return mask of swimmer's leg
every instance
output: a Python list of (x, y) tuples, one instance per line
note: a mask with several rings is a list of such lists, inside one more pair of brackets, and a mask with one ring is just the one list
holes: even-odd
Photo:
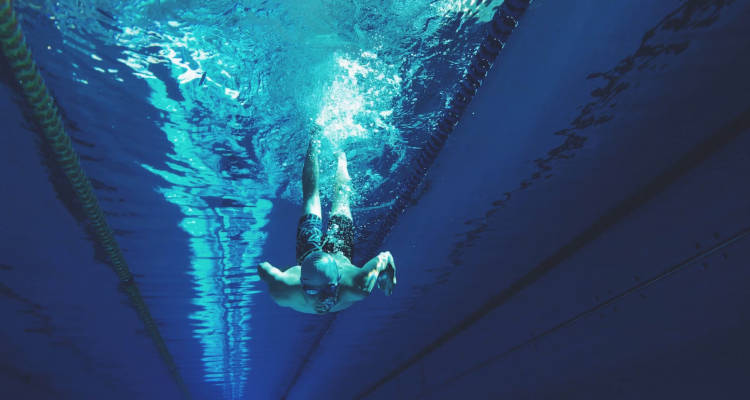
[(353, 255), (354, 233), (354, 227), (349, 202), (351, 190), (350, 184), (351, 180), (347, 168), (347, 162), (345, 154), (343, 152), (338, 155), (338, 162), (331, 214), (329, 220), (328, 229), (323, 244), (323, 250), (329, 253), (334, 254), (338, 253), (346, 257), (351, 262)]
[(322, 217), (321, 207), (318, 183), (319, 179), (319, 163), (318, 158), (321, 144), (319, 135), (313, 133), (308, 147), (303, 169), (302, 186), (303, 184), (303, 215), (312, 214), (320, 218)]
[(338, 161), (337, 165), (336, 178), (331, 212), (331, 216), (338, 215), (352, 220), (352, 216), (349, 203), (349, 199), (351, 191), (350, 178), (347, 167), (347, 161), (345, 153), (341, 152), (338, 156)]

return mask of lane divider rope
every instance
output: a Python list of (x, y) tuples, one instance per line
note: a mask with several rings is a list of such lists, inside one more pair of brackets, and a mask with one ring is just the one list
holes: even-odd
[(151, 314), (140, 293), (112, 231), (106, 221), (91, 184), (80, 164), (78, 156), (71, 144), (71, 139), (66, 133), (57, 107), (46, 86), (28, 47), (10, 0), (0, 0), (0, 46), (23, 93), (24, 98), (31, 109), (33, 118), (43, 133), (43, 137), (54, 153), (56, 160), (68, 179), (94, 230), (97, 241), (107, 254), (112, 268), (119, 279), (121, 288), (125, 291), (167, 367), (185, 397), (190, 398), (187, 388)]
[(399, 217), (411, 203), (416, 190), (422, 183), (428, 170), (431, 166), (450, 135), (458, 123), (466, 108), (475, 95), (500, 52), (504, 47), (509, 37), (517, 26), (520, 18), (530, 5), (531, 0), (506, 0), (498, 9), (489, 25), (488, 34), (474, 54), (470, 64), (463, 75), (458, 88), (448, 106), (443, 112), (419, 155), (415, 158), (416, 166), (405, 180), (403, 187), (389, 211), (386, 215), (379, 231), (374, 234), (374, 247), (380, 247)]

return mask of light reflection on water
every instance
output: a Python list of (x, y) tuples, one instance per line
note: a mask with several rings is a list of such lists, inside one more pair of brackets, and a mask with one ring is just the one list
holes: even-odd
[[(475, 0), (401, 1), (302, 1), (156, 0), (126, 1), (98, 0), (30, 0), (25, 6), (48, 13), (66, 39), (67, 50), (85, 53), (92, 65), (71, 65), (74, 80), (78, 68), (91, 68), (119, 83), (121, 74), (131, 74), (145, 81), (152, 90), (148, 102), (165, 113), (160, 129), (173, 146), (164, 168), (156, 168), (131, 155), (131, 160), (166, 181), (157, 191), (183, 213), (180, 228), (190, 236), (191, 265), (188, 269), (194, 283), (196, 311), (190, 315), (194, 337), (202, 343), (204, 380), (222, 385), (228, 398), (246, 395), (246, 380), (252, 365), (252, 297), (261, 290), (254, 267), (261, 259), (273, 200), (279, 197), (296, 202), (301, 198), (299, 176), (310, 126), (319, 125), (325, 136), (321, 180), (332, 178), (335, 150), (345, 150), (349, 155), (356, 209), (377, 210), (388, 205), (398, 185), (399, 172), (408, 165), (461, 72), (481, 36), (481, 25), (503, 1), (479, 2)], [(88, 34), (123, 49), (117, 67), (105, 65), (86, 39)]]

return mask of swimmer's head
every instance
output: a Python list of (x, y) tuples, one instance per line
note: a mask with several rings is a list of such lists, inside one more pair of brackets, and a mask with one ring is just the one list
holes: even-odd
[(302, 260), (301, 269), (301, 281), (304, 286), (314, 288), (322, 288), (326, 286), (338, 284), (340, 276), (337, 264), (334, 258), (329, 254), (322, 251), (314, 251)]
[(325, 313), (331, 310), (338, 300), (339, 283), (341, 276), (336, 262), (331, 255), (320, 251), (316, 251), (307, 256), (302, 262), (300, 281), (303, 292), (311, 298), (315, 299), (316, 304), (315, 308), (318, 313)]

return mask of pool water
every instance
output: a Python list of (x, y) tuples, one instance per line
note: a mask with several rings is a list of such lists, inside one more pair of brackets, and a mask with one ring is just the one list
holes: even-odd
[[(293, 254), (282, 260), (276, 238), (288, 237), (290, 248), (301, 195), (300, 173), (310, 131), (319, 128), (324, 136), (321, 163), (323, 210), (329, 207), (336, 151), (346, 151), (354, 187), (353, 204), (358, 241), (366, 249), (374, 246), (371, 233), (380, 229), (381, 219), (403, 184), (402, 179), (449, 100), (472, 54), (486, 33), (486, 24), (503, 1), (448, 0), (426, 1), (181, 1), (30, 0), (15, 4), (28, 42), (60, 106), (84, 168), (93, 181), (109, 221), (117, 233), (152, 311), (162, 323), (167, 343), (190, 385), (213, 385), (227, 398), (248, 398), (255, 369), (253, 339), (264, 322), (252, 317), (256, 297), (265, 295), (254, 266), (267, 259), (278, 266), (293, 262)], [(185, 251), (156, 257), (151, 246), (183, 246)], [(363, 251), (356, 262), (372, 256)]]

